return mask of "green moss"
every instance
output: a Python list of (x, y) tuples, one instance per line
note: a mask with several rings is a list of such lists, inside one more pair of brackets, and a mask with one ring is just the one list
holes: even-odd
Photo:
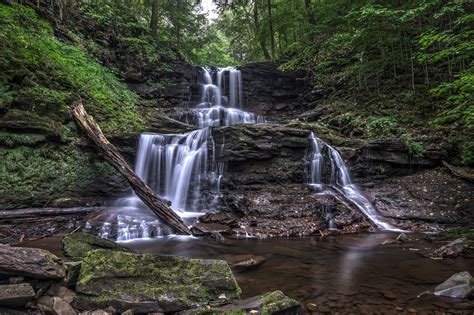
[[(155, 302), (166, 307), (170, 305), (192, 305), (214, 301), (225, 302), (237, 298), (241, 292), (233, 277), (229, 267), (225, 261), (190, 259), (171, 256), (161, 256), (149, 254), (139, 254), (102, 250), (98, 249), (87, 253), (83, 260), (82, 266), (77, 288), (77, 292), (91, 296), (101, 306), (110, 305), (116, 302), (124, 302), (137, 300)], [(222, 292), (226, 295), (227, 299), (218, 299)]]
[(117, 181), (117, 172), (102, 159), (98, 159), (96, 153), (79, 150), (73, 145), (62, 146), (47, 143), (37, 147), (22, 146), (13, 148), (0, 148), (0, 196), (0, 208), (5, 209), (24, 207), (46, 206), (49, 201), (59, 197), (94, 196), (101, 192), (97, 188), (105, 190), (112, 184)]
[(23, 145), (31, 146), (46, 142), (46, 138), (44, 135), (31, 133), (24, 133), (20, 134), (8, 132), (0, 131), (0, 146), (5, 146), (11, 148)]
[(454, 228), (443, 232), (439, 234), (439, 237), (448, 239), (452, 240), (460, 238), (466, 238), (472, 240), (474, 240), (474, 229), (470, 228)]
[(271, 314), (288, 309), (288, 308), (295, 307), (300, 305), (300, 303), (286, 296), (280, 291), (273, 291), (262, 296), (261, 298), (262, 310), (262, 314)]
[(8, 91), (9, 98), (2, 97), (2, 107), (8, 105), (9, 111), (15, 111), (15, 117), (8, 113), (0, 121), (13, 122), (15, 118), (19, 118), (19, 123), (26, 120), (21, 117), (31, 115), (35, 119), (26, 119), (28, 123), (36, 121), (54, 122), (58, 124), (63, 122), (68, 111), (75, 101), (82, 100), (86, 108), (94, 117), (106, 133), (131, 132), (142, 128), (142, 120), (136, 108), (137, 96), (128, 90), (126, 86), (119, 82), (115, 76), (78, 48), (64, 43), (55, 38), (51, 26), (37, 16), (33, 9), (18, 4), (8, 5), (0, 4), (0, 81), (3, 87), (4, 95)]
[(70, 234), (63, 237), (61, 242), (64, 255), (71, 258), (80, 260), (90, 251), (97, 249), (108, 249), (118, 251), (124, 251), (128, 252), (131, 250), (116, 243), (112, 241), (96, 237), (91, 235), (79, 234)]

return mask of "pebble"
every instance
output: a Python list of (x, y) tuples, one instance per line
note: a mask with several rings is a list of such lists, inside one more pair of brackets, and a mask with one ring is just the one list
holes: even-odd
[(316, 311), (317, 309), (317, 304), (313, 303), (308, 303), (307, 306), (306, 306), (309, 311)]
[(412, 308), (410, 308), (406, 311), (408, 311), (408, 313), (417, 313), (416, 309)]
[(383, 296), (387, 299), (390, 300), (394, 300), (398, 297), (395, 294), (389, 291), (382, 291)]

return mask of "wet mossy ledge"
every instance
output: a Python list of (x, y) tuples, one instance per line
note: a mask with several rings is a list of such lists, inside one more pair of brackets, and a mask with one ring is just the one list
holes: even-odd
[(0, 285), (0, 290), (11, 292), (11, 296), (0, 295), (1, 311), (23, 310), (38, 311), (55, 314), (61, 314), (67, 310), (69, 315), (83, 311), (106, 310), (110, 313), (121, 313), (127, 311), (132, 314), (158, 312), (188, 314), (248, 314), (249, 312), (261, 314), (276, 314), (280, 312), (287, 314), (300, 314), (302, 310), (301, 304), (285, 295), (280, 291), (269, 292), (246, 300), (239, 300), (241, 292), (228, 264), (223, 260), (201, 259), (190, 259), (174, 256), (135, 253), (121, 245), (89, 235), (79, 234), (65, 235), (62, 240), (64, 255), (69, 257), (63, 260), (45, 250), (0, 245), (0, 278), (5, 278), (15, 285)]

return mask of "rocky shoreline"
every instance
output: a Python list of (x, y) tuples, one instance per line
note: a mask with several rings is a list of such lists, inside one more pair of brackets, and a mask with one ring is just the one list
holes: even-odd
[(246, 314), (253, 311), (262, 314), (299, 314), (302, 310), (301, 304), (285, 295), (280, 291), (269, 292), (246, 300), (239, 300), (241, 290), (238, 286), (227, 262), (221, 260), (199, 259), (187, 259), (174, 256), (135, 253), (129, 249), (116, 243), (89, 235), (77, 234), (70, 234), (62, 237), (62, 249), (65, 257), (61, 259), (46, 250), (41, 249), (0, 245), (0, 313), (17, 314), (43, 314), (66, 315), (109, 314), (168, 313), (191, 314)]

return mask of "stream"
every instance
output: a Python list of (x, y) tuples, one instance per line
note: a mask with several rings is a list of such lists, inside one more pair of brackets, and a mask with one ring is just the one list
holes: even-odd
[[(385, 239), (392, 239), (397, 235), (392, 233), (366, 233), (359, 234), (304, 238), (264, 239), (227, 239), (222, 243), (212, 241), (208, 239), (176, 236), (135, 240), (121, 243), (137, 251), (169, 255), (177, 255), (191, 258), (224, 259), (231, 263), (237, 257), (244, 255), (262, 256), (266, 260), (255, 269), (242, 271), (233, 270), (245, 298), (273, 290), (280, 290), (289, 296), (300, 301), (309, 309), (315, 304), (320, 312), (340, 312), (345, 314), (350, 310), (356, 313), (373, 313), (401, 311), (422, 311), (432, 314), (434, 310), (443, 311), (449, 310), (460, 314), (470, 314), (474, 306), (474, 302), (434, 296), (427, 294), (417, 297), (421, 293), (432, 290), (454, 273), (467, 270), (474, 271), (474, 259), (460, 257), (455, 259), (432, 260), (419, 255), (415, 249), (424, 245), (420, 238), (416, 242), (399, 245), (380, 245)], [(58, 255), (62, 255), (59, 236), (25, 243), (24, 246), (38, 247), (47, 249)], [(419, 236), (411, 235), (414, 239)]]

